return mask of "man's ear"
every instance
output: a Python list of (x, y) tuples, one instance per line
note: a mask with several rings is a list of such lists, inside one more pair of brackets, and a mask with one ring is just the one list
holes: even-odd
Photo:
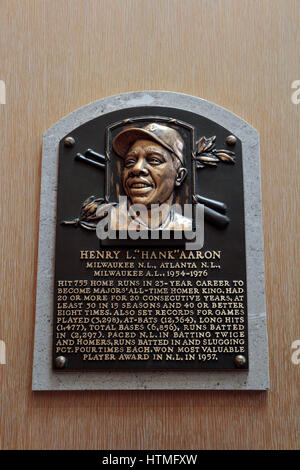
[(178, 170), (177, 175), (175, 181), (175, 186), (180, 186), (184, 180), (187, 174), (187, 169), (183, 167), (180, 167)]

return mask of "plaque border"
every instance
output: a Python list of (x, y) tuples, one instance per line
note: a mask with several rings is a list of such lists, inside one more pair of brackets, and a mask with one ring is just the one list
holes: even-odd
[[(48, 129), (43, 136), (38, 263), (37, 278), (35, 332), (32, 386), (33, 391), (58, 390), (215, 390), (267, 390), (269, 386), (269, 370), (264, 278), (264, 259), (262, 225), (260, 172), (259, 133), (241, 118), (224, 108), (200, 98), (181, 93), (160, 91), (142, 91), (126, 93), (105, 98), (89, 104), (76, 110), (63, 118)], [(52, 367), (53, 293), (54, 285), (57, 184), (59, 149), (59, 141), (74, 129), (90, 120), (117, 110), (142, 106), (157, 106), (181, 109), (199, 114), (224, 127), (241, 140), (243, 151), (243, 163), (246, 251), (248, 312), (249, 370), (221, 371), (188, 370), (184, 371), (123, 371), (117, 370), (111, 371), (101, 370), (94, 372), (87, 371), (73, 372), (56, 372)]]

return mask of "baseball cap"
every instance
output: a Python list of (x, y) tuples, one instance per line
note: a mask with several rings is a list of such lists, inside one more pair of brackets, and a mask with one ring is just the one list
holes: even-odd
[(157, 142), (169, 151), (173, 153), (179, 159), (182, 164), (184, 163), (184, 157), (183, 152), (184, 142), (178, 131), (173, 128), (163, 124), (152, 122), (143, 127), (128, 127), (115, 136), (112, 143), (114, 151), (121, 157), (124, 158), (132, 144), (137, 140), (142, 139), (149, 139)]

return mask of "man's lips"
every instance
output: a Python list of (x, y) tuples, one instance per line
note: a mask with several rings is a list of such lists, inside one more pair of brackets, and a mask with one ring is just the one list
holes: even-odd
[(152, 183), (147, 180), (141, 179), (134, 179), (128, 183), (129, 188), (132, 189), (140, 189), (151, 188), (153, 187)]

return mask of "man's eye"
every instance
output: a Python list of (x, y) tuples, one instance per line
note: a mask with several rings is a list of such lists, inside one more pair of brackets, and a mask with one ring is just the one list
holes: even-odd
[(148, 161), (151, 165), (159, 165), (163, 163), (159, 158), (154, 157), (150, 157), (149, 156)]
[(129, 159), (125, 161), (125, 167), (128, 168), (129, 168), (135, 165), (136, 161), (133, 159)]

